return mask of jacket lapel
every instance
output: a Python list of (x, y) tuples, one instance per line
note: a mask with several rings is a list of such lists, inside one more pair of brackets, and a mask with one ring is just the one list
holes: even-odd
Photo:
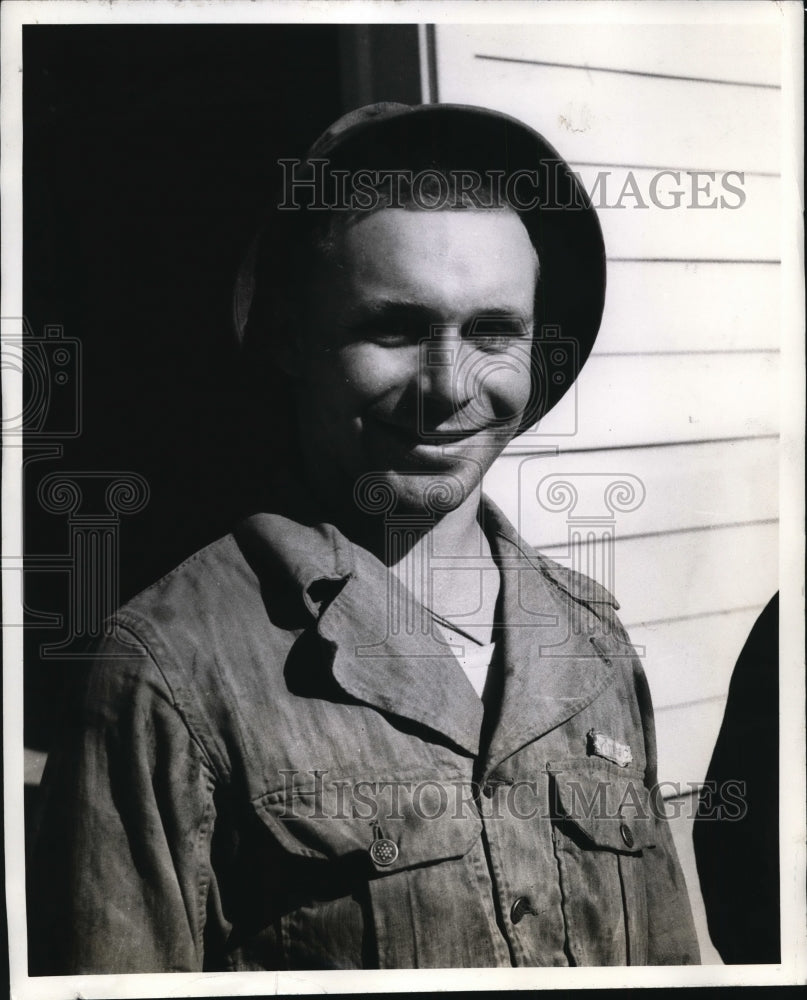
[(292, 590), (305, 614), (318, 620), (316, 628), (332, 654), (332, 675), (345, 693), (382, 711), (424, 725), (475, 757), (478, 752), (483, 713), (483, 706), (450, 648), (433, 631), (426, 611), (377, 558), (349, 541), (333, 526), (326, 524), (303, 525), (279, 514), (259, 513), (243, 521), (234, 534), (265, 587), (275, 595)]
[[(475, 757), (479, 752), (485, 710), (449, 647), (434, 633), (422, 607), (406, 589), (395, 590), (398, 581), (381, 562), (328, 525), (305, 526), (275, 514), (259, 514), (243, 523), (235, 536), (253, 558), (259, 577), (281, 579), (296, 590), (332, 655), (332, 673), (339, 686), (351, 696), (381, 711), (425, 726)], [(501, 571), (497, 660), (504, 665), (501, 703), (489, 707), (495, 719), (488, 744), (485, 771), (581, 711), (613, 680), (612, 669), (596, 647), (609, 644), (599, 620), (573, 586), (557, 578), (562, 568), (544, 564), (534, 556), (494, 505), (485, 499), (483, 507), (484, 526)]]
[(603, 636), (601, 622), (585, 604), (577, 601), (546, 575), (539, 562), (502, 518), (495, 533), (495, 552), (501, 571), (502, 588), (500, 600), (501, 628), (502, 697), (498, 716), (490, 738), (484, 772), (488, 772), (504, 759), (574, 716), (594, 700), (613, 679), (612, 667), (597, 650), (597, 640)]
[(465, 676), (455, 656), (433, 631), (426, 611), (382, 564), (362, 550), (354, 549), (357, 570), (320, 616), (318, 632), (333, 649), (333, 675), (341, 687), (355, 698), (384, 712), (416, 722), (447, 738), (474, 757), (478, 752), (484, 706)]

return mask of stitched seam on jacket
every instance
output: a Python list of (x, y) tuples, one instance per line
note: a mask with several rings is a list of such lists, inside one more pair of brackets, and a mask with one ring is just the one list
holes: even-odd
[(204, 850), (207, 840), (208, 832), (212, 831), (214, 810), (213, 796), (214, 784), (212, 778), (208, 772), (206, 784), (206, 789), (208, 797), (203, 818), (198, 830), (195, 849), (201, 861), (197, 886), (197, 918), (198, 922), (196, 940), (198, 952), (202, 959), (202, 968), (204, 964), (204, 932), (207, 921), (207, 899), (212, 878), (212, 865), (210, 859), (210, 852)]
[(568, 910), (569, 888), (566, 884), (562, 863), (559, 854), (559, 839), (561, 835), (554, 820), (552, 825), (552, 836), (553, 854), (557, 865), (558, 881), (561, 897), (561, 911), (564, 924), (565, 950), (570, 967), (577, 965), (576, 953), (579, 943), (574, 934), (573, 922), (569, 918)]
[[(530, 565), (540, 573), (542, 577), (577, 603), (585, 607), (602, 620), (607, 613), (598, 611), (599, 607), (605, 606), (615, 612), (615, 599), (613, 595), (609, 595), (610, 599), (597, 600), (592, 597), (583, 597), (561, 583), (554, 577), (544, 564), (545, 557), (539, 553), (533, 553), (526, 551), (519, 542), (501, 531), (496, 531), (497, 536), (512, 545)], [(601, 586), (597, 585), (601, 590), (606, 591)], [(564, 570), (563, 566), (558, 568)], [(616, 613), (612, 616), (616, 618)]]
[[(171, 696), (171, 705), (182, 722), (192, 741), (200, 751), (204, 763), (214, 779), (219, 780), (218, 770), (213, 762), (213, 755), (209, 752), (200, 736), (196, 733), (181, 705), (181, 700), (177, 696), (178, 685), (173, 684), (162, 667), (152, 647), (157, 645), (164, 654), (166, 649), (156, 632), (145, 621), (127, 613), (118, 613), (115, 617), (116, 626), (131, 634), (145, 650), (147, 655), (165, 684)], [(148, 642), (145, 633), (151, 637)]]

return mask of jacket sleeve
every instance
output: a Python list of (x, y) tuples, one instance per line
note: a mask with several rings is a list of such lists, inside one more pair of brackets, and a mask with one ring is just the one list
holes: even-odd
[(656, 846), (645, 852), (647, 896), (648, 965), (677, 965), (700, 964), (700, 952), (686, 882), (679, 862), (658, 786), (657, 769), (657, 754), (654, 717), (649, 687), (641, 664), (636, 660), (634, 664), (634, 682), (643, 726), (647, 766), (645, 779), (653, 801), (656, 818)]
[(213, 889), (209, 850), (214, 814), (212, 772), (172, 703), (171, 694), (152, 656), (112, 637), (102, 644), (86, 677), (80, 711), (70, 724), (64, 743), (52, 753), (44, 774), (37, 830), (29, 874), (29, 968), (32, 975), (202, 970), (204, 962), (203, 941), (207, 900)]

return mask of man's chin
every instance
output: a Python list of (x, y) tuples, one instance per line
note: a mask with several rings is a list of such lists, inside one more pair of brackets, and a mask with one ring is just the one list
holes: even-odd
[(394, 516), (407, 515), (422, 515), (429, 518), (439, 517), (457, 509), (476, 492), (481, 481), (482, 470), (474, 465), (474, 469), (464, 468), (448, 472), (429, 472), (388, 470), (365, 474), (358, 482), (354, 495), (358, 506), (367, 513), (386, 513)]

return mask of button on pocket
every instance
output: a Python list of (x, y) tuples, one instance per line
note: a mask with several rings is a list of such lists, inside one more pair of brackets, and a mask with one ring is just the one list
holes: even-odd
[[(433, 801), (424, 796), (414, 803), (404, 781), (396, 807), (400, 814), (387, 820), (382, 831), (377, 823), (368, 826), (368, 819), (347, 810), (343, 802), (336, 797), (337, 782), (287, 792), (283, 790), (268, 793), (253, 801), (253, 807), (260, 819), (283, 848), (292, 854), (318, 861), (349, 863), (362, 857), (373, 864), (376, 875), (388, 875), (400, 870), (465, 856), (481, 834), (481, 821), (478, 812), (460, 799), (460, 785), (441, 785), (437, 778), (431, 782), (435, 789)], [(354, 786), (364, 779), (338, 778), (341, 785), (348, 781)]]
[(397, 845), (391, 840), (384, 838), (374, 840), (369, 850), (370, 856), (375, 864), (382, 867), (386, 867), (394, 863), (397, 858), (399, 853)]

